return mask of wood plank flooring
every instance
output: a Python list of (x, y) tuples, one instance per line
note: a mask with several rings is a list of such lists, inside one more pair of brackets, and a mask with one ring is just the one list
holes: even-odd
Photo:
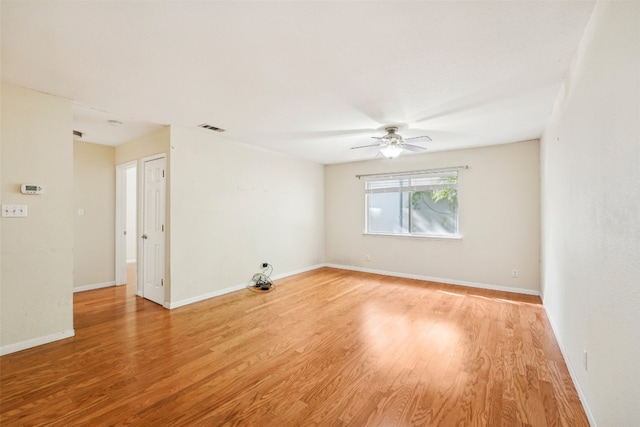
[(0, 425), (5, 426), (24, 425), (269, 426), (589, 426), (539, 299), (535, 297), (324, 268), (277, 281), (274, 292), (260, 294), (244, 290), (169, 311), (134, 295), (123, 286), (76, 293), (74, 304), (76, 337), (0, 357)]

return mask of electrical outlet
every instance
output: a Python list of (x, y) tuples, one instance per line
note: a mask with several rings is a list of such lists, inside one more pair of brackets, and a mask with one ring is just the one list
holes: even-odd
[(519, 277), (519, 271), (517, 269), (513, 269), (512, 272), (512, 277), (517, 278)]
[(365, 256), (365, 261), (371, 261), (371, 255), (367, 254)]

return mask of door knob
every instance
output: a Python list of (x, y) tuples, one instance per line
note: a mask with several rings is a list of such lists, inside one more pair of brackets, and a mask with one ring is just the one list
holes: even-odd
[(146, 239), (149, 237), (145, 234), (144, 233), (141, 237), (143, 238), (141, 239)]

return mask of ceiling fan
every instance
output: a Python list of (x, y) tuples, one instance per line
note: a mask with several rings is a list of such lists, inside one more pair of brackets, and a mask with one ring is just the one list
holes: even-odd
[(426, 136), (421, 136), (406, 138), (406, 139), (397, 133), (398, 127), (393, 126), (385, 128), (387, 134), (381, 137), (371, 137), (380, 140), (380, 143), (354, 147), (351, 149), (357, 149), (369, 147), (380, 147), (380, 153), (384, 155), (387, 158), (391, 159), (397, 157), (404, 149), (415, 152), (420, 152), (425, 150), (428, 148), (407, 143), (406, 141), (415, 141), (419, 140), (428, 141), (432, 141), (430, 137)]

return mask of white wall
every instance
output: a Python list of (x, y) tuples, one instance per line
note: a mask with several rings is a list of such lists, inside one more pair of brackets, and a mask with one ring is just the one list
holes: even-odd
[[(592, 421), (602, 427), (640, 426), (640, 94), (640, 2), (599, 2), (596, 7), (555, 107), (551, 122), (542, 139), (542, 279), (544, 304), (568, 364)], [(587, 370), (583, 363), (583, 350), (588, 352)]]
[[(78, 141), (74, 141), (74, 289), (78, 291), (113, 285), (115, 284), (115, 147)], [(83, 215), (79, 214), (78, 209), (85, 211)]]
[(274, 276), (310, 268), (323, 262), (324, 234), (323, 169), (321, 165), (268, 151), (229, 140), (218, 134), (206, 130), (171, 127), (171, 225), (170, 230), (171, 252), (171, 306), (180, 305), (248, 282), (264, 261), (274, 266)]
[[(399, 157), (393, 160), (385, 159), (325, 166), (326, 241), (326, 263), (422, 278), (431, 278), (450, 283), (464, 284), (536, 294), (539, 290), (539, 144), (538, 140), (488, 147)], [(470, 168), (459, 173), (459, 222), (462, 239), (458, 240), (363, 235), (365, 215), (364, 181), (354, 177), (359, 174), (405, 171), (466, 165)], [(519, 278), (512, 278), (512, 269), (519, 269)], [(365, 261), (365, 255), (371, 255), (371, 261)]]
[[(2, 248), (0, 298), (0, 353), (4, 354), (73, 335), (73, 164), (72, 105), (68, 100), (3, 83), (1, 96), (2, 184), (2, 204), (28, 204), (28, 218), (2, 218)], [(19, 192), (22, 183), (39, 184), (45, 189), (42, 195), (24, 195)]]

